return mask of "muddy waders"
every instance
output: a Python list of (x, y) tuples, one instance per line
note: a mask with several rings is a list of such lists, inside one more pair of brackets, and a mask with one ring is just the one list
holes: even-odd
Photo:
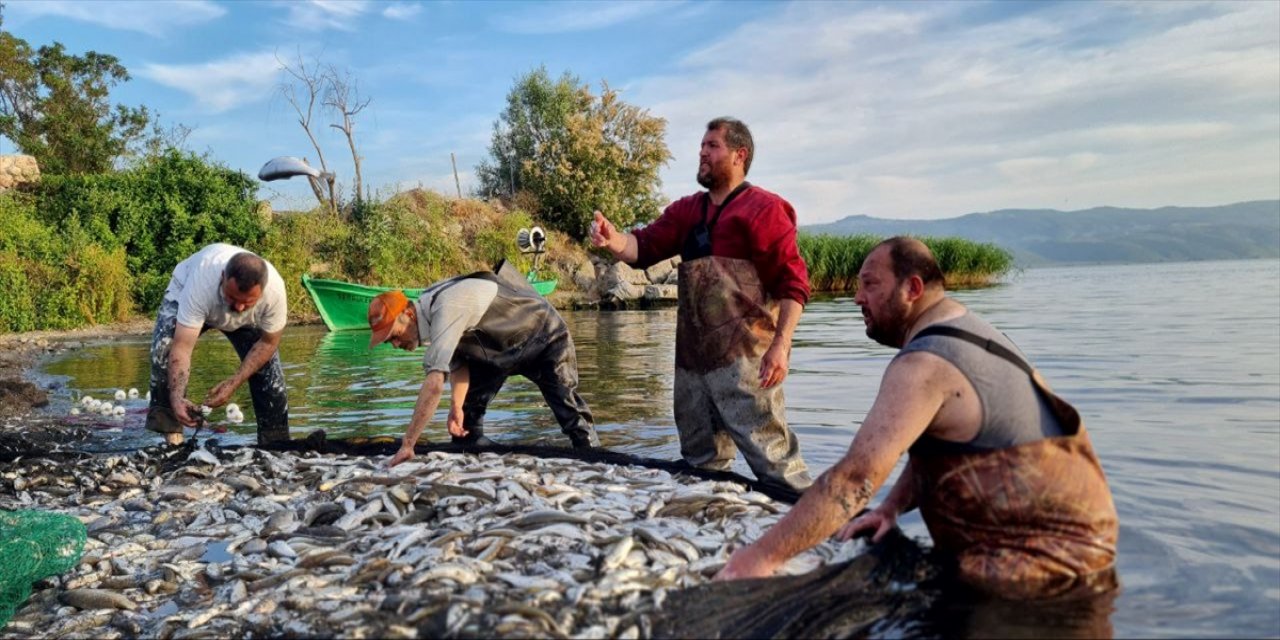
[(750, 184), (744, 182), (724, 200), (714, 219), (706, 223), (707, 196), (703, 201), (703, 220), (687, 237), (679, 270), (674, 413), (684, 460), (695, 467), (716, 470), (729, 470), (738, 449), (759, 480), (802, 490), (812, 483), (797, 440), (787, 426), (782, 385), (762, 389), (759, 382), (760, 362), (776, 335), (778, 306), (765, 290), (755, 266), (747, 260), (710, 255), (710, 234), (721, 212)]

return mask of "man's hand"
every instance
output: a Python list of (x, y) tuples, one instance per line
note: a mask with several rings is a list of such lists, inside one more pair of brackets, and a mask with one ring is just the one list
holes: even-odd
[(402, 445), (402, 446), (392, 458), (390, 458), (387, 464), (388, 468), (390, 468), (414, 458), (415, 454), (413, 447), (411, 446), (406, 447)]
[(762, 388), (769, 388), (781, 383), (788, 374), (789, 360), (789, 350), (775, 340), (763, 356), (759, 372), (759, 383)]
[(865, 512), (844, 525), (837, 531), (836, 536), (839, 540), (844, 541), (871, 534), (871, 541), (876, 544), (892, 529), (896, 526), (896, 515), (876, 509)]
[(202, 404), (214, 408), (222, 406), (228, 403), (237, 386), (233, 378), (228, 378), (218, 384), (209, 391)]
[(470, 432), (463, 426), (464, 420), (464, 413), (461, 407), (452, 407), (448, 416), (447, 423), (447, 428), (450, 435), (457, 438), (465, 438)]
[(175, 417), (179, 423), (187, 427), (194, 427), (197, 423), (195, 415), (203, 415), (198, 407), (190, 401), (184, 398), (179, 402), (173, 403), (173, 410)]
[(740, 548), (733, 553), (726, 564), (712, 580), (721, 581), (765, 577), (771, 577), (776, 571), (779, 564), (763, 557), (756, 544)]
[(607, 249), (615, 254), (622, 252), (626, 247), (626, 237), (618, 231), (614, 225), (605, 218), (601, 212), (597, 210), (594, 214), (594, 219), (590, 227), (589, 236), (593, 246)]

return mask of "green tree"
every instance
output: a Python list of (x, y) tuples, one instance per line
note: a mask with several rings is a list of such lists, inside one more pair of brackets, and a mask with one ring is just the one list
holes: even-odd
[(70, 55), (60, 42), (34, 50), (26, 41), (0, 29), (0, 134), (14, 142), (24, 153), (35, 156), (43, 173), (56, 174), (102, 173), (112, 169), (116, 161), (130, 155), (131, 147), (145, 144), (147, 129), (152, 117), (145, 107), (134, 108), (110, 103), (111, 87), (130, 79), (127, 71), (114, 56), (90, 51), (82, 55)]
[(647, 111), (623, 102), (606, 83), (602, 83), (600, 96), (593, 95), (589, 87), (567, 72), (554, 82), (543, 67), (518, 78), (507, 98), (507, 107), (495, 123), (488, 159), (477, 166), (480, 196), (529, 194), (537, 203), (536, 217), (551, 227), (577, 238), (583, 238), (595, 209), (604, 210), (615, 223), (625, 226), (654, 219), (664, 200), (659, 190), (661, 183), (658, 173), (671, 157), (664, 141), (666, 120), (649, 115)]

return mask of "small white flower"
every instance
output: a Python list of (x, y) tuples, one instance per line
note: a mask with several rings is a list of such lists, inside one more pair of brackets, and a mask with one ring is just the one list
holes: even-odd
[(86, 395), (81, 397), (80, 401), (81, 405), (86, 406), (90, 406), (94, 401), (93, 396)]
[(130, 388), (128, 391), (128, 398), (133, 399), (137, 399), (139, 396), (139, 391), (135, 388)]
[(115, 391), (114, 397), (116, 401), (122, 401), (126, 399), (127, 395), (125, 391), (121, 389)]
[(119, 417), (125, 416), (126, 410), (124, 406), (115, 406), (112, 411), (112, 415)]

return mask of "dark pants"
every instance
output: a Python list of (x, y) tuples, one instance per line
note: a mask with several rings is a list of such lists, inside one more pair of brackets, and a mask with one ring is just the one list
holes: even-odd
[[(150, 387), (151, 397), (146, 424), (147, 429), (162, 433), (182, 433), (182, 425), (178, 422), (171, 406), (169, 395), (169, 355), (174, 334), (176, 330), (177, 301), (166, 297), (162, 302), (154, 329), (150, 355)], [(249, 377), (248, 382), (258, 426), (258, 440), (260, 444), (288, 440), (288, 406), (285, 380), (278, 351), (263, 367)], [(245, 327), (234, 331), (223, 333), (231, 343), (242, 361), (262, 335), (258, 328)], [(200, 333), (209, 329), (205, 326)]]
[(470, 384), (464, 403), (464, 427), (470, 432), (465, 439), (453, 438), (457, 443), (471, 443), (483, 436), (483, 420), (488, 406), (510, 375), (523, 375), (538, 386), (544, 399), (550, 407), (564, 434), (568, 436), (575, 448), (599, 446), (590, 410), (585, 401), (577, 392), (578, 378), (575, 348), (567, 329), (562, 322), (545, 346), (512, 370), (504, 370), (486, 362), (469, 360)]

